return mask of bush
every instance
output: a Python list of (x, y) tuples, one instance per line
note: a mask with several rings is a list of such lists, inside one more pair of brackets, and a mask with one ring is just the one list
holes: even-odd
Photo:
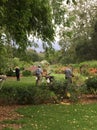
[(83, 90), (82, 86), (78, 86), (74, 83), (72, 83), (69, 88), (68, 90), (69, 96), (69, 100), (72, 102), (78, 102), (79, 100), (80, 95), (81, 96)]
[(92, 76), (94, 77), (89, 77), (85, 82), (87, 89), (90, 93), (94, 93), (93, 94), (97, 92), (97, 76)]
[(12, 71), (14, 70), (8, 70), (6, 73), (7, 76), (15, 76), (15, 72)]
[(56, 97), (57, 101), (57, 102), (64, 101), (64, 99), (68, 99), (67, 98), (71, 101), (73, 102), (77, 102), (79, 98), (79, 97), (82, 93), (83, 89), (82, 86), (77, 86), (77, 85), (73, 83), (69, 86), (67, 84), (66, 80), (59, 82), (61, 81), (55, 80), (52, 84), (48, 86), (50, 91), (54, 92), (57, 98)]
[(43, 89), (39, 86), (40, 87), (36, 86), (38, 87), (34, 86), (33, 87), (31, 86), (27, 87), (26, 85), (26, 87), (20, 86), (14, 86), (16, 87), (11, 86), (7, 87), (9, 86), (3, 86), (1, 90), (0, 91), (0, 104), (36, 104), (51, 103), (55, 103), (56, 98), (55, 94), (50, 91), (49, 90), (45, 88)]
[(58, 99), (58, 100), (62, 100), (66, 98), (66, 82), (64, 80), (63, 82), (61, 81), (62, 82), (58, 81), (55, 80), (52, 85), (49, 86), (50, 90), (54, 92), (56, 95)]
[(23, 76), (31, 76), (31, 71), (27, 70), (24, 70), (22, 73)]

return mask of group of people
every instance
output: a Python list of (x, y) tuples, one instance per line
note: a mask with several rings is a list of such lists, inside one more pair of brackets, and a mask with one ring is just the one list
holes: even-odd
[[(67, 81), (67, 85), (69, 86), (72, 82), (72, 77), (74, 77), (73, 72), (71, 68), (72, 67), (68, 67), (64, 70), (65, 78)], [(36, 84), (37, 86), (40, 82), (42, 77), (43, 71), (40, 65), (39, 65), (37, 70), (36, 71)], [(47, 81), (47, 83), (49, 83), (55, 78), (52, 76), (46, 75), (45, 77)]]
[(43, 71), (40, 65), (39, 65), (36, 71), (36, 85), (39, 85), (42, 78), (43, 77), (45, 77), (47, 84), (53, 83), (51, 82), (54, 80), (54, 76), (51, 76), (49, 75), (50, 73), (49, 74), (45, 71)]
[[(73, 76), (73, 72), (71, 68), (72, 67), (68, 67), (64, 70), (65, 78), (67, 80), (67, 84), (70, 85), (72, 82), (72, 78), (74, 75)], [(43, 75), (43, 71), (40, 65), (38, 65), (38, 66), (35, 73), (36, 77), (36, 85), (39, 85), (41, 81)], [(20, 81), (20, 71), (19, 67), (16, 67), (15, 70), (17, 81)], [(54, 77), (54, 76), (45, 75), (46, 80), (48, 84), (53, 81)]]

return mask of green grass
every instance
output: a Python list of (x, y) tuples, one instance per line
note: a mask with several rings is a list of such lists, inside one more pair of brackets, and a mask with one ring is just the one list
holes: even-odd
[[(27, 86), (31, 86), (35, 85), (36, 79), (35, 81), (35, 76), (31, 76), (27, 77), (22, 77), (21, 76), (20, 81), (16, 81), (16, 77), (9, 77), (11, 78), (8, 77), (6, 81), (5, 80), (3, 86), (11, 86), (15, 87), (16, 86), (25, 86), (23, 87)], [(60, 74), (52, 74), (55, 78), (55, 80), (59, 80), (64, 81), (64, 75), (62, 74), (58, 75)], [(45, 80), (45, 78), (42, 83), (47, 81)]]
[(72, 105), (44, 105), (30, 106), (26, 106), (22, 108), (19, 108), (17, 111), (19, 114), (24, 115), (21, 119), (15, 120), (12, 122), (13, 121), (8, 122), (11, 123), (22, 124), (22, 128), (18, 130), (96, 130), (97, 128), (97, 104), (92, 104), (84, 105), (78, 104), (74, 104)]
[(14, 86), (12, 87), (19, 86), (25, 86), (23, 87), (28, 86), (33, 86), (31, 85), (35, 84), (35, 76), (31, 76), (33, 77), (22, 77), (21, 76), (20, 81), (16, 81), (16, 78), (14, 77), (9, 77), (11, 78), (8, 77), (6, 81), (5, 80), (3, 86)]
[(65, 78), (65, 74), (52, 74), (55, 78), (55, 80), (59, 80), (63, 81)]

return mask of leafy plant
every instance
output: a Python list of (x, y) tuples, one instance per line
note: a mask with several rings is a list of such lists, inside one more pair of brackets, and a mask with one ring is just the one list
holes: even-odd
[(90, 77), (85, 81), (87, 88), (88, 91), (94, 94), (96, 93), (97, 95), (97, 76), (92, 76), (94, 77)]
[(23, 76), (31, 76), (31, 71), (27, 70), (25, 70), (22, 72)]

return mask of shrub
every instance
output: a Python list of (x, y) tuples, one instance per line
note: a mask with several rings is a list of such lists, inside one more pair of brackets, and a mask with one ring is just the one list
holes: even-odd
[(64, 80), (63, 82), (61, 81), (62, 82), (58, 81), (55, 80), (53, 84), (50, 86), (49, 85), (50, 90), (54, 92), (60, 101), (61, 100), (66, 98), (66, 82)]
[(14, 86), (16, 87), (11, 86), (7, 87), (9, 86), (3, 86), (3, 87), (0, 91), (0, 104), (36, 104), (51, 103), (55, 103), (56, 98), (55, 94), (50, 91), (49, 90), (45, 88), (43, 89), (39, 86), (40, 87), (36, 86), (38, 87), (34, 86), (33, 87), (31, 86), (27, 87), (26, 85), (26, 87), (20, 86)]
[(78, 101), (78, 99), (82, 92), (82, 87), (80, 86), (78, 86), (75, 84), (74, 83), (69, 86), (67, 84), (66, 80), (59, 82), (61, 81), (56, 80), (52, 83), (54, 84), (49, 85), (49, 89), (53, 92), (54, 92), (57, 98), (58, 102), (63, 101), (65, 101), (63, 100), (67, 98), (71, 101), (74, 102)]
[(15, 76), (15, 72), (12, 71), (14, 70), (8, 70), (6, 73), (7, 76)]
[(23, 76), (31, 76), (31, 71), (27, 70), (24, 70), (22, 73)]
[(94, 77), (89, 77), (85, 82), (87, 89), (89, 92), (94, 94), (97, 93), (97, 76), (92, 76)]
[[(78, 102), (79, 100), (80, 95), (81, 96), (83, 90), (82, 86), (78, 86), (74, 83), (72, 84), (71, 84), (68, 90), (69, 95), (70, 93), (69, 100), (73, 102)], [(68, 96), (68, 95), (67, 94), (67, 96)]]

